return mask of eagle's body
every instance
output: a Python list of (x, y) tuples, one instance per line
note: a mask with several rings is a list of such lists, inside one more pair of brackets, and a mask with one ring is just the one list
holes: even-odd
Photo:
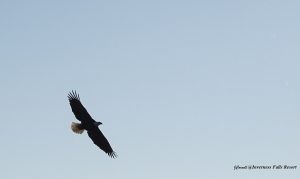
[(76, 133), (81, 134), (85, 130), (87, 131), (88, 135), (94, 143), (96, 145), (111, 157), (113, 158), (117, 157), (116, 153), (113, 150), (110, 145), (108, 141), (98, 127), (98, 126), (103, 123), (95, 121), (89, 114), (82, 104), (81, 104), (79, 95), (75, 92), (73, 91), (69, 93), (68, 98), (73, 112), (75, 116), (82, 123), (74, 123), (74, 121), (71, 125), (71, 129)]

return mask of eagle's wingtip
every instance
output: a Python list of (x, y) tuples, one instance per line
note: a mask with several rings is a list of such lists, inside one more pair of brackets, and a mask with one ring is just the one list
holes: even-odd
[(80, 101), (80, 97), (79, 94), (77, 94), (76, 90), (71, 90), (68, 94), (68, 98), (69, 100), (76, 99)]
[(117, 158), (118, 156), (116, 152), (113, 151), (107, 154), (112, 158)]

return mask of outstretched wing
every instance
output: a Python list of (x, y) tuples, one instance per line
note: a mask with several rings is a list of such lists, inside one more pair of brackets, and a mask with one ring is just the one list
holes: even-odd
[(88, 135), (94, 143), (96, 145), (111, 157), (116, 159), (117, 155), (113, 150), (110, 145), (108, 141), (98, 127), (94, 127), (96, 128), (93, 128), (93, 130), (90, 130), (86, 133), (88, 133)]
[(89, 114), (82, 104), (81, 104), (79, 95), (75, 92), (77, 91), (73, 91), (68, 94), (68, 97), (72, 111), (77, 119), (82, 122), (95, 122)]

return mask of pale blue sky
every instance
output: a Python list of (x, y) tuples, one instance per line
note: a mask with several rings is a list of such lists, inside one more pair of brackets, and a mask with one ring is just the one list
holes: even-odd
[[(11, 179), (83, 179), (101, 178), (108, 179), (175, 179), (192, 178), (218, 179), (222, 178), (235, 179), (265, 178), (280, 179), (284, 178), (295, 179), (300, 178), (300, 170), (281, 170), (233, 171), (233, 165), (300, 165), (300, 111), (300, 60), (300, 1), (259, 0), (251, 1), (155, 1), (31, 1), (16, 1), (0, 0), (0, 53), (1, 111), (0, 138), (1, 144), (0, 161), (0, 178)], [(82, 102), (94, 119), (103, 122), (101, 129), (120, 157), (115, 160), (111, 159), (94, 145), (86, 134), (76, 135), (70, 129), (71, 122), (76, 121), (67, 100), (67, 93), (74, 89), (80, 94)]]

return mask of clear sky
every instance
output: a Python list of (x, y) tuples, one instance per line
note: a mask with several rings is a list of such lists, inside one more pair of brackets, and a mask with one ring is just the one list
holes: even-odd
[[(81, 1), (77, 0), (43, 1), (26, 1), (0, 0), (0, 95), (1, 99), (0, 140), (0, 178), (7, 179), (91, 179), (95, 178), (110, 179), (201, 179), (250, 179), (281, 178), (300, 179), (300, 168), (293, 170), (233, 170), (234, 165), (300, 165), (300, 22), (300, 1), (264, 0), (242, 1), (238, 0), (192, 1), (163, 1), (159, 0), (143, 1)], [(71, 90), (77, 90), (81, 97), (82, 102), (95, 120), (103, 122), (101, 129), (118, 155), (118, 159), (112, 159), (94, 145), (86, 134), (80, 135), (72, 133), (69, 125), (76, 120), (67, 101), (67, 93)]]

